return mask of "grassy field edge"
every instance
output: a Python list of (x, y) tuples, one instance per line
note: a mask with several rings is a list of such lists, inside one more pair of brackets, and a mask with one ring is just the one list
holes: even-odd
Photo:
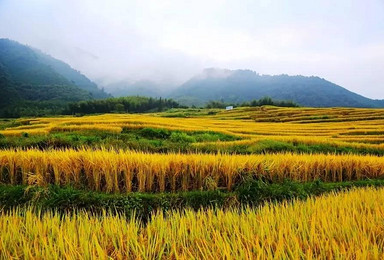
[(106, 211), (118, 212), (125, 215), (129, 216), (134, 213), (141, 218), (149, 218), (153, 212), (159, 210), (165, 211), (170, 210), (178, 210), (188, 208), (196, 209), (203, 208), (224, 208), (236, 206), (250, 205), (256, 206), (266, 202), (278, 202), (297, 198), (304, 199), (310, 196), (317, 196), (329, 192), (335, 192), (356, 187), (380, 187), (384, 186), (384, 180), (380, 179), (374, 180), (367, 179), (358, 181), (328, 183), (317, 181), (304, 183), (294, 182), (288, 180), (282, 183), (270, 183), (257, 180), (251, 180), (247, 181), (241, 185), (233, 192), (227, 192), (218, 190), (210, 191), (195, 191), (172, 193), (146, 193), (110, 194), (99, 192), (76, 189), (72, 187), (61, 187), (52, 185), (45, 187), (28, 186), (18, 185), (0, 185), (0, 208), (4, 210), (12, 209), (17, 207), (30, 206), (36, 207), (43, 210), (56, 210), (64, 212), (78, 210), (84, 210), (96, 213)]

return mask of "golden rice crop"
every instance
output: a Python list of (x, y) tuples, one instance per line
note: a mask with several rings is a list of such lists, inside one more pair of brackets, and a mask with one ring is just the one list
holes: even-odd
[(0, 258), (5, 259), (186, 259), (384, 259), (383, 219), (384, 215), (384, 189), (367, 188), (338, 194), (328, 195), (301, 201), (279, 204), (268, 204), (258, 209), (232, 210), (203, 210), (196, 212), (189, 210), (181, 212), (170, 212), (166, 217), (161, 213), (155, 214), (146, 226), (132, 219), (128, 220), (124, 217), (105, 214), (100, 218), (83, 212), (76, 214), (40, 213), (36, 214), (29, 209), (22, 209), (0, 213)]
[(265, 107), (263, 108), (241, 108), (230, 111), (221, 111), (214, 115), (203, 115), (199, 113), (196, 117), (184, 118), (161, 117), (169, 113), (151, 114), (109, 114), (92, 116), (76, 117), (69, 116), (52, 118), (21, 119), (15, 122), (25, 125), (10, 127), (0, 131), (4, 136), (19, 136), (26, 131), (29, 135), (46, 134), (54, 132), (81, 131), (93, 130), (110, 132), (118, 134), (124, 129), (134, 129), (147, 127), (186, 131), (210, 131), (233, 135), (242, 138), (248, 142), (266, 139), (273, 140), (285, 140), (289, 142), (293, 139), (301, 141), (306, 145), (312, 142), (342, 146), (347, 143), (354, 147), (359, 143), (365, 144), (367, 148), (383, 149), (382, 140), (384, 140), (384, 109), (326, 108), (287, 108)]
[(6, 136), (20, 136), (24, 133), (27, 133), (33, 135), (45, 135), (49, 133), (51, 129), (52, 128), (46, 127), (38, 127), (40, 128), (28, 129), (8, 129), (1, 131), (0, 130), (0, 134), (2, 134)]
[(198, 190), (206, 188), (207, 181), (218, 187), (226, 187), (229, 191), (245, 175), (251, 175), (277, 181), (288, 179), (303, 181), (310, 181), (318, 179), (325, 181), (344, 181), (368, 178), (384, 178), (384, 157), (365, 155), (299, 154), (234, 155), (226, 154), (182, 154), (178, 153), (158, 154), (131, 151), (93, 150), (84, 148), (79, 150), (68, 149), (64, 150), (51, 150), (43, 151), (35, 149), (23, 150), (0, 150), (0, 164), (1, 182), (10, 184), (27, 183), (43, 186), (51, 183), (59, 185), (70, 185), (109, 192)]
[(75, 131), (96, 130), (109, 132), (116, 133), (116, 134), (121, 133), (123, 127), (110, 125), (100, 124), (83, 124), (81, 125), (68, 125), (56, 126), (51, 128), (50, 131), (55, 132), (68, 132)]

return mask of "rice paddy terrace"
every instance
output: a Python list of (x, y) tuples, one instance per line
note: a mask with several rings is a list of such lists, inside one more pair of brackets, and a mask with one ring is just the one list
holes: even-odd
[(160, 113), (142, 114), (109, 114), (86, 116), (65, 116), (0, 120), (0, 229), (0, 258), (27, 259), (61, 258), (136, 259), (244, 259), (331, 258), (380, 259), (384, 256), (382, 231), (384, 171), (384, 109), (326, 108), (281, 108), (266, 106), (257, 108), (243, 107), (228, 111), (219, 109), (175, 109)]
[(0, 131), (4, 136), (20, 136), (24, 133), (35, 135), (43, 135), (48, 133), (78, 131), (97, 130), (119, 134), (124, 130), (146, 128), (155, 128), (186, 131), (215, 131), (233, 135), (243, 140), (237, 142), (244, 142), (244, 140), (275, 139), (320, 142), (330, 141), (351, 143), (380, 144), (384, 141), (384, 109), (330, 108), (290, 108), (262, 107), (260, 108), (240, 108), (229, 111), (221, 110), (178, 110), (155, 114), (111, 114), (91, 116), (21, 119), (13, 123), (17, 126), (5, 127)]

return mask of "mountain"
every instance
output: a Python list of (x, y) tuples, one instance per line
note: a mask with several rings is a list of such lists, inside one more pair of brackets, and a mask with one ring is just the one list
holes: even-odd
[(6, 71), (4, 66), (0, 63), (0, 88), (1, 92), (0, 99), (0, 107), (9, 105), (12, 103), (12, 99), (18, 95), (8, 73)]
[(262, 75), (250, 70), (236, 70), (216, 69), (206, 69), (200, 74), (187, 81), (173, 92), (169, 96), (182, 103), (188, 105), (202, 105), (211, 100), (221, 100), (225, 102), (229, 102), (238, 103), (255, 99), (259, 99), (267, 96), (277, 100), (291, 100), (303, 106), (320, 107), (384, 107), (384, 100), (375, 100), (364, 97), (326, 80), (318, 77), (313, 77), (280, 75), (274, 76), (266, 75)]
[(0, 39), (0, 88), (2, 94), (0, 98), (0, 109), (10, 105), (23, 105), (29, 102), (64, 102), (87, 100), (94, 98), (104, 98), (109, 96), (94, 83), (79, 72), (73, 69), (67, 64), (28, 46), (19, 43), (8, 39)]
[[(326, 80), (318, 77), (313, 77), (278, 75), (274, 76), (262, 75), (250, 70), (233, 70), (208, 68), (175, 89), (171, 83), (158, 83), (151, 81), (139, 81), (135, 82), (123, 81), (105, 86), (116, 96), (125, 96), (136, 95), (154, 97), (165, 97), (172, 98), (184, 105), (203, 105), (211, 100), (219, 100), (230, 103), (239, 103), (265, 97), (269, 97), (276, 100), (290, 100), (303, 106), (322, 107), (384, 107), (384, 100), (375, 100), (364, 97)], [(35, 115), (56, 113), (69, 102), (105, 98), (110, 96), (85, 76), (65, 63), (50, 56), (38, 50), (8, 39), (0, 39), (0, 117), (5, 116)]]

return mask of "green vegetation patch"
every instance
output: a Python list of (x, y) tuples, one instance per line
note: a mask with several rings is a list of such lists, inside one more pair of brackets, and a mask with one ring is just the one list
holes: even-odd
[(226, 141), (232, 141), (241, 139), (241, 138), (231, 135), (221, 133), (212, 131), (188, 131), (173, 130), (163, 129), (149, 128), (145, 128), (138, 130), (134, 130), (125, 128), (127, 129), (123, 129), (123, 133), (131, 134), (135, 134), (136, 136), (143, 137), (149, 139), (168, 139), (174, 142), (203, 142)]
[(197, 117), (201, 117), (215, 115), (223, 110), (221, 109), (210, 109), (204, 108), (206, 109), (196, 108), (189, 108), (187, 109), (171, 109), (162, 113), (157, 115), (162, 117), (177, 118), (182, 118)]
[(6, 119), (0, 119), (0, 130), (3, 130), (7, 128), (18, 127), (18, 126), (27, 125), (29, 124), (29, 122), (28, 120), (24, 120)]
[(298, 142), (286, 142), (274, 140), (266, 139), (258, 141), (253, 144), (235, 144), (222, 148), (223, 147), (218, 148), (215, 144), (207, 144), (198, 147), (199, 151), (209, 153), (214, 153), (219, 151), (234, 154), (253, 154), (276, 153), (286, 152), (311, 154), (314, 153), (322, 153), (345, 154), (360, 154), (364, 155), (368, 154), (381, 156), (384, 155), (384, 150), (379, 148), (369, 147), (363, 147), (359, 148), (350, 146), (339, 146), (331, 143), (311, 144), (306, 144)]
[(0, 185), (0, 208), (7, 210), (21, 206), (33, 206), (45, 210), (49, 210), (53, 209), (64, 212), (76, 210), (85, 210), (97, 213), (103, 212), (104, 210), (116, 212), (130, 216), (135, 212), (136, 215), (144, 220), (148, 219), (155, 210), (178, 210), (188, 208), (196, 209), (205, 208), (223, 208), (243, 206), (249, 205), (256, 206), (266, 202), (278, 202), (293, 199), (304, 199), (310, 196), (315, 196), (334, 191), (346, 190), (356, 187), (365, 187), (369, 186), (378, 187), (384, 186), (384, 180), (365, 180), (349, 182), (326, 183), (319, 181), (304, 183), (294, 182), (288, 180), (282, 183), (273, 183), (257, 179), (245, 179), (237, 188), (234, 192), (226, 192), (218, 190), (208, 191), (196, 191), (173, 193), (144, 193), (112, 194), (76, 189), (72, 187), (61, 187), (52, 185), (44, 188), (32, 186), (13, 185)]
[(134, 129), (124, 128), (121, 134), (112, 133), (105, 131), (93, 130), (66, 132), (53, 132), (47, 135), (28, 135), (27, 132), (20, 137), (12, 137), (12, 136), (0, 138), (0, 148), (12, 148), (19, 147), (23, 148), (36, 147), (41, 149), (56, 148), (77, 148), (87, 146), (98, 148), (102, 147), (111, 148), (133, 149), (138, 150), (154, 152), (181, 151), (191, 151), (196, 149), (190, 146), (192, 143), (201, 142), (229, 141), (241, 139), (239, 137), (211, 131), (200, 131), (190, 132), (174, 130), (151, 128)]

